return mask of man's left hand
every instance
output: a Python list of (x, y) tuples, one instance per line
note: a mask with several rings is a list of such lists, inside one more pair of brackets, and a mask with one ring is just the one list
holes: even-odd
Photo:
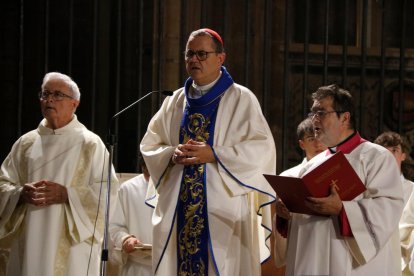
[(32, 184), (34, 190), (33, 194), (33, 198), (32, 200), (34, 205), (39, 206), (48, 206), (54, 204), (68, 203), (68, 196), (66, 187), (60, 184), (51, 181), (45, 180), (40, 181)]
[(342, 201), (339, 196), (336, 186), (332, 185), (330, 189), (331, 194), (327, 197), (320, 198), (308, 197), (306, 203), (307, 206), (314, 211), (322, 215), (339, 215), (340, 212), (342, 208)]
[(194, 165), (215, 162), (215, 159), (212, 148), (204, 142), (198, 142), (193, 140), (189, 140), (186, 144), (179, 145), (179, 147), (174, 154), (177, 155), (175, 159), (173, 155), (173, 161), (177, 164), (188, 165)]

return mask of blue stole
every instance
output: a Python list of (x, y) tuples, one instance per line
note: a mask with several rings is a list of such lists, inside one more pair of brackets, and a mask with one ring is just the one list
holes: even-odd
[[(177, 275), (208, 275), (208, 251), (210, 239), (208, 224), (208, 219), (206, 175), (206, 164), (184, 166), (177, 206)], [(188, 78), (184, 87), (187, 102), (181, 123), (180, 130), (180, 144), (185, 144), (191, 139), (200, 142), (205, 142), (213, 147), (214, 130), (217, 112), (221, 98), (226, 90), (233, 84), (233, 80), (224, 67), (221, 67), (222, 73), (220, 78), (208, 93), (197, 99), (192, 99), (188, 97), (189, 89), (192, 84), (193, 80)]]

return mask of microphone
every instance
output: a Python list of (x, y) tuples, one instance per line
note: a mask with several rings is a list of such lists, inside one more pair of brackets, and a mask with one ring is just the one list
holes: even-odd
[(115, 140), (115, 135), (111, 135), (111, 131), (112, 121), (120, 115), (150, 95), (154, 93), (159, 93), (166, 96), (172, 96), (174, 92), (167, 90), (154, 90), (156, 91), (151, 91), (112, 116), (109, 122), (107, 141), (108, 142), (109, 150), (108, 170), (107, 181), (106, 207), (105, 212), (103, 245), (101, 253), (101, 275), (106, 276), (107, 269), (106, 265), (108, 260), (108, 239), (109, 217), (110, 202), (111, 180), (111, 175), (113, 159), (113, 155)]
[[(154, 90), (156, 91), (151, 91), (131, 104), (120, 111), (111, 117), (110, 123), (117, 117), (124, 112), (138, 103), (150, 95), (154, 93), (158, 93), (162, 94), (166, 96), (170, 96), (173, 95), (173, 91), (165, 90)], [(111, 126), (111, 125), (112, 124), (108, 125)]]
[(154, 90), (156, 91), (151, 91), (131, 104), (115, 114), (111, 118), (108, 125), (109, 125), (108, 130), (107, 142), (112, 145), (116, 142), (114, 137), (111, 134), (111, 128), (113, 120), (123, 113), (140, 102), (141, 101), (150, 95), (154, 93), (159, 93), (166, 96), (171, 96), (173, 95), (173, 91), (167, 90)]

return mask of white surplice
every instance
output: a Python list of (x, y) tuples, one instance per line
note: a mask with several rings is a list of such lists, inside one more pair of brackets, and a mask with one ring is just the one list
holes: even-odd
[[(260, 264), (270, 256), (270, 249), (271, 216), (270, 203), (274, 201), (275, 193), (262, 174), (276, 174), (276, 151), (273, 138), (256, 97), (249, 89), (234, 83), (223, 95), (218, 109), (214, 137), (213, 148), (219, 162), (206, 164), (208, 220), (211, 243), (209, 250), (209, 275), (215, 275), (213, 266), (216, 265), (220, 275), (260, 275)], [(153, 261), (154, 270), (157, 269), (157, 275), (177, 275), (177, 253), (175, 212), (183, 170), (183, 166), (170, 164), (171, 157), (179, 141), (180, 124), (186, 101), (183, 89), (178, 89), (173, 96), (166, 98), (158, 113), (152, 119), (141, 143), (141, 149), (151, 176), (150, 184), (153, 183), (157, 188), (149, 188), (148, 199), (158, 199), (158, 203), (154, 212), (153, 219), (154, 228)]]
[(399, 225), (401, 248), (402, 256), (402, 265), (403, 275), (414, 275), (414, 251), (413, 253), (414, 245), (414, 199), (412, 195), (413, 191), (414, 183), (405, 178), (402, 174), (401, 179), (403, 187), (404, 195), (404, 199), (406, 200), (406, 204), (402, 214), (401, 219)]
[[(285, 259), (286, 257), (287, 243), (287, 239), (280, 235), (280, 234), (276, 229), (274, 232), (275, 241), (274, 248), (274, 257), (275, 263), (277, 267), (281, 267), (285, 265), (286, 261)], [(294, 177), (298, 177), (302, 174), (304, 169), (305, 169), (308, 162), (307, 158), (305, 157), (301, 163), (280, 173), (280, 176)], [(274, 217), (275, 221), (276, 217)]]
[(301, 163), (291, 168), (286, 170), (281, 173), (280, 172), (280, 176), (297, 177), (304, 172), (302, 171), (305, 167), (305, 166), (308, 162), (307, 158), (305, 157)]
[(405, 207), (407, 203), (413, 192), (414, 184), (414, 182), (411, 181), (405, 178), (403, 174), (401, 174), (401, 180), (403, 189), (404, 201), (404, 205)]
[[(147, 193), (148, 183), (145, 179), (144, 175), (141, 174), (121, 184), (118, 194), (118, 200), (111, 216), (109, 228), (110, 234), (116, 248), (122, 250), (122, 244), (126, 237), (133, 235), (141, 242), (145, 244), (152, 244), (152, 225), (151, 220), (154, 209), (145, 204), (145, 198)], [(148, 276), (152, 275), (152, 265), (151, 250), (137, 250), (132, 254), (127, 254), (121, 251), (115, 250), (114, 254), (117, 258), (118, 262), (122, 262), (122, 276), (133, 276), (137, 275), (144, 276)]]
[[(286, 261), (286, 275), (333, 275), (337, 276), (362, 275), (401, 275), (400, 267), (401, 257), (399, 244), (398, 223), (403, 206), (403, 198), (399, 172), (394, 158), (386, 148), (367, 142), (358, 145), (350, 154), (344, 154), (368, 190), (351, 201), (342, 201), (354, 237), (343, 237), (339, 232), (338, 216), (325, 217), (291, 213), (293, 217), (290, 221), (287, 244), (287, 255), (280, 257), (278, 261)], [(326, 151), (315, 157), (306, 164), (304, 171), (309, 171), (315, 166), (327, 158)]]
[[(7, 267), (8, 275), (36, 275), (49, 276), (66, 275), (71, 276), (86, 275), (92, 238), (94, 243), (89, 268), (89, 275), (95, 275), (99, 274), (100, 246), (103, 232), (108, 156), (105, 146), (99, 137), (87, 129), (75, 117), (67, 126), (53, 130), (45, 127), (45, 118), (39, 125), (37, 129), (23, 135), (13, 146), (11, 151), (2, 164), (0, 174), (0, 247), (10, 250), (9, 263)], [(69, 204), (55, 204), (44, 207), (39, 207), (29, 204), (18, 204), (20, 193), (24, 184), (38, 181), (44, 179), (64, 185), (67, 189)], [(98, 200), (101, 184), (102, 188), (101, 201), (98, 219), (95, 231), (94, 226), (97, 212)], [(112, 172), (112, 195), (115, 195), (117, 188), (117, 180), (114, 172)]]

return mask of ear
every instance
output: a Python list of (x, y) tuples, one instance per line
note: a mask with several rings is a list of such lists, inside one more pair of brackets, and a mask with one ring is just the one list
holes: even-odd
[(402, 152), (401, 157), (401, 161), (405, 161), (406, 159), (406, 153)]
[(220, 53), (218, 54), (220, 66), (223, 64), (224, 64), (225, 59), (226, 57), (226, 53), (222, 52), (224, 53)]
[(80, 101), (78, 100), (73, 100), (73, 104), (72, 102), (74, 110), (76, 110), (79, 105)]
[(304, 141), (303, 140), (299, 140), (299, 145), (302, 150), (305, 150), (304, 143)]
[(340, 116), (340, 119), (342, 123), (348, 123), (349, 125), (350, 121), (350, 116), (351, 118), (350, 112), (345, 112), (341, 114), (343, 116)]

